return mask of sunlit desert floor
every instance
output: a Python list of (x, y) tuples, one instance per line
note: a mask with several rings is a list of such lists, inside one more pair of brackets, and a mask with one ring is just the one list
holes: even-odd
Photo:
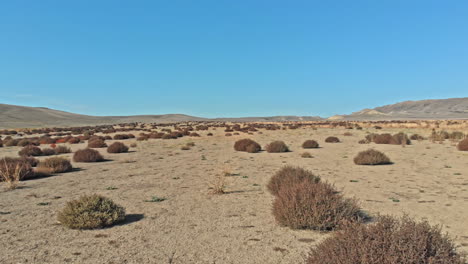
[[(268, 131), (262, 130), (263, 134), (245, 135), (226, 137), (221, 129), (211, 131), (215, 135), (209, 138), (203, 130), (199, 138), (184, 137), (176, 140), (151, 139), (147, 141), (122, 140), (126, 145), (137, 144), (129, 153), (109, 154), (103, 149), (99, 149), (108, 161), (97, 163), (73, 163), (76, 171), (34, 180), (24, 181), (19, 189), (8, 191), (0, 189), (0, 263), (301, 263), (311, 248), (328, 236), (328, 233), (306, 230), (293, 230), (277, 225), (271, 211), (273, 198), (265, 187), (273, 173), (285, 165), (297, 165), (310, 170), (333, 184), (348, 197), (357, 197), (364, 211), (371, 215), (384, 214), (401, 215), (405, 213), (418, 219), (426, 219), (432, 224), (440, 225), (454, 240), (462, 252), (468, 253), (468, 152), (458, 151), (451, 142), (433, 143), (428, 140), (416, 141), (405, 147), (394, 145), (357, 144), (366, 135), (366, 131), (395, 133), (401, 131), (429, 136), (430, 130), (369, 129), (360, 131), (340, 129), (307, 129)], [(80, 231), (68, 229), (57, 223), (56, 216), (65, 203), (82, 195), (93, 193), (104, 195), (126, 208), (127, 218), (123, 224), (104, 229)], [(236, 140), (248, 137), (264, 146), (274, 140), (284, 140), (291, 150), (287, 153), (247, 153), (234, 151), (233, 145)], [(379, 166), (358, 166), (353, 163), (353, 158), (358, 152), (370, 148), (382, 150), (395, 164)], [(226, 194), (218, 195), (210, 194), (210, 185), (225, 170), (233, 174), (226, 177)], [(305, 150), (300, 146), (307, 138), (319, 141), (320, 148)], [(2, 147), (0, 157), (17, 155), (20, 147)], [(326, 136), (338, 136), (343, 143), (324, 143)], [(196, 145), (189, 150), (179, 149), (189, 141)], [(163, 202), (147, 202), (154, 196), (166, 198)], [(87, 147), (82, 143), (71, 146), (73, 151)], [(304, 151), (310, 152), (314, 158), (301, 158)], [(352, 132), (353, 136), (342, 136), (346, 132)], [(71, 158), (72, 154), (61, 155)]]

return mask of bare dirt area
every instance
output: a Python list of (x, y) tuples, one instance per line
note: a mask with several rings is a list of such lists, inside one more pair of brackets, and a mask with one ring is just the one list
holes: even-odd
[[(413, 140), (411, 145), (357, 144), (369, 133), (418, 133), (426, 137), (431, 133), (430, 129), (407, 129), (395, 128), (352, 130), (337, 128), (315, 128), (304, 128), (272, 131), (262, 130), (262, 134), (226, 136), (222, 128), (198, 132), (202, 137), (184, 137), (176, 139), (120, 140), (127, 145), (137, 143), (128, 153), (110, 154), (103, 148), (99, 150), (107, 161), (92, 163), (73, 163), (74, 171), (21, 182), (16, 190), (0, 190), (0, 263), (303, 263), (310, 249), (331, 234), (309, 230), (295, 230), (277, 225), (272, 213), (273, 196), (265, 188), (272, 175), (284, 165), (296, 165), (312, 171), (324, 180), (332, 183), (348, 197), (356, 197), (362, 209), (370, 215), (389, 214), (398, 216), (406, 214), (417, 219), (427, 219), (431, 224), (438, 225), (453, 238), (460, 251), (468, 253), (468, 152), (458, 151), (452, 142), (435, 143), (428, 140)], [(126, 221), (109, 228), (79, 231), (66, 228), (57, 222), (57, 212), (69, 201), (93, 192), (109, 198), (126, 209)], [(274, 140), (283, 140), (291, 151), (282, 153), (254, 153), (238, 152), (233, 149), (234, 141), (250, 137), (263, 147)], [(357, 153), (370, 148), (383, 151), (394, 164), (377, 166), (358, 166), (352, 160)], [(220, 174), (225, 180), (225, 193), (220, 195), (211, 194), (210, 186)], [(0, 147), (0, 157), (17, 157), (20, 147)], [(300, 146), (307, 139), (317, 140), (319, 148), (305, 150)], [(337, 136), (341, 143), (324, 143), (327, 136)], [(68, 145), (74, 151), (85, 148), (87, 143)], [(187, 150), (180, 149), (190, 141), (196, 145)], [(310, 152), (312, 158), (301, 158), (302, 152)], [(71, 158), (72, 153), (59, 156)], [(344, 132), (352, 132), (351, 136), (344, 136)], [(215, 136), (205, 136), (209, 131)], [(105, 140), (109, 144), (117, 140)]]

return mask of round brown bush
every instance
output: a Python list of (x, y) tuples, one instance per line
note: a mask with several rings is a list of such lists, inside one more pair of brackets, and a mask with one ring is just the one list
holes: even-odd
[(128, 148), (129, 149), (127, 146), (120, 142), (114, 142), (107, 148), (107, 152), (110, 153), (123, 153), (128, 152)]
[(58, 214), (57, 218), (60, 223), (72, 229), (93, 229), (106, 227), (122, 221), (125, 219), (125, 209), (122, 207), (116, 204), (111, 200), (102, 196), (95, 194), (91, 195), (83, 196), (76, 200), (68, 202), (62, 210)]
[(328, 137), (325, 139), (325, 142), (330, 143), (338, 143), (340, 142), (339, 138), (332, 136)]
[(18, 154), (21, 156), (41, 156), (42, 154), (42, 150), (38, 147), (30, 145), (28, 145), (19, 151)]
[(261, 146), (256, 142), (250, 139), (242, 139), (237, 141), (236, 141), (234, 145), (234, 149), (237, 151), (242, 151), (252, 153), (256, 153), (260, 151), (261, 150)]
[(411, 143), (411, 141), (405, 133), (401, 132), (396, 134), (395, 134), (391, 137), (393, 137), (393, 144), (400, 145), (410, 145)]
[(107, 145), (103, 139), (99, 138), (94, 138), (88, 141), (88, 148), (102, 148), (107, 147)]
[(67, 142), (70, 144), (76, 144), (80, 143), (81, 140), (77, 137), (74, 137), (70, 138)]
[(358, 153), (354, 159), (354, 163), (358, 165), (376, 165), (391, 164), (391, 162), (389, 158), (383, 153), (379, 151), (373, 149), (369, 149), (365, 151), (363, 151)]
[(61, 173), (68, 172), (72, 171), (73, 168), (69, 160), (59, 157), (52, 157), (39, 162), (38, 167), (38, 168), (43, 170), (47, 170), (51, 173)]
[(457, 148), (458, 150), (463, 151), (468, 151), (468, 138), (467, 138), (463, 140), (458, 143)]
[(73, 160), (76, 162), (96, 162), (103, 161), (104, 159), (102, 155), (97, 151), (96, 150), (87, 148), (88, 149), (83, 149), (79, 150), (74, 153)]
[(6, 147), (17, 146), (17, 145), (19, 141), (18, 139), (5, 139), (4, 142), (4, 146)]
[(282, 168), (273, 175), (268, 184), (267, 187), (271, 194), (277, 195), (280, 189), (284, 187), (288, 188), (292, 185), (299, 183), (305, 180), (307, 180), (313, 183), (317, 183), (320, 181), (320, 177), (313, 174), (312, 172), (299, 167), (289, 166), (285, 166)]
[(273, 204), (273, 213), (278, 223), (283, 226), (287, 226), (294, 229), (332, 230), (337, 228), (340, 223), (344, 221), (360, 221), (362, 214), (356, 200), (345, 198), (335, 190), (331, 184), (320, 181), (316, 183), (309, 180), (302, 181), (279, 189)]
[(273, 141), (265, 147), (265, 150), (270, 153), (277, 153), (288, 152), (289, 150), (288, 146), (282, 141)]
[(417, 222), (406, 216), (400, 218), (396, 218), (389, 216), (380, 216), (374, 223), (370, 224), (347, 223), (343, 225), (341, 230), (333, 236), (326, 239), (316, 247), (312, 249), (306, 262), (308, 264), (386, 264), (413, 264), (417, 263), (426, 264), (464, 264), (467, 259), (456, 251), (456, 247), (450, 238), (446, 235), (442, 234), (440, 228), (432, 226), (427, 221)]
[(318, 142), (314, 140), (306, 140), (302, 145), (302, 147), (306, 149), (313, 148), (318, 148), (319, 146)]

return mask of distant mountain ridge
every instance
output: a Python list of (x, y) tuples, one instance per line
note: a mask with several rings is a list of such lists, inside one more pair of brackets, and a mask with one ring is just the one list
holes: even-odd
[[(215, 118), (211, 119), (180, 114), (150, 115), (120, 116), (94, 116), (77, 114), (41, 107), (15, 106), (17, 105), (0, 104), (0, 129), (11, 128), (58, 127), (94, 125), (138, 122), (151, 123), (188, 122), (189, 121), (220, 121), (243, 122), (277, 122), (300, 121), (317, 121), (325, 119), (318, 116), (283, 116), (261, 117), (221, 118)], [(378, 107), (371, 109), (364, 109), (353, 113), (349, 115), (338, 115), (327, 118), (330, 120), (398, 120), (421, 119), (468, 119), (468, 97), (464, 98), (436, 99), (431, 100), (407, 101)]]
[(365, 109), (353, 113), (349, 115), (339, 115), (328, 118), (330, 120), (396, 120), (419, 119), (468, 119), (468, 97), (463, 98), (437, 99), (413, 101), (406, 101), (394, 104), (386, 105), (370, 109)]

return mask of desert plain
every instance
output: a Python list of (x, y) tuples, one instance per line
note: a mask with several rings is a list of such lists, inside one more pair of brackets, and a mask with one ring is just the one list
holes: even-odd
[[(223, 127), (211, 127), (206, 131), (197, 131), (200, 137), (185, 136), (177, 139), (153, 139), (138, 141), (134, 138), (125, 140), (106, 140), (107, 144), (120, 141), (129, 146), (135, 144), (128, 153), (110, 154), (104, 148), (98, 149), (107, 161), (92, 163), (73, 163), (74, 171), (20, 182), (19, 187), (13, 190), (0, 189), (0, 263), (302, 263), (311, 249), (333, 233), (310, 230), (295, 230), (278, 225), (272, 214), (273, 197), (266, 187), (272, 175), (285, 165), (301, 166), (331, 183), (347, 197), (355, 197), (363, 211), (372, 216), (387, 214), (398, 216), (406, 214), (418, 220), (425, 219), (434, 225), (438, 225), (453, 238), (460, 252), (468, 253), (468, 152), (457, 150), (455, 141), (412, 140), (410, 145), (357, 144), (370, 133), (394, 133), (418, 134), (428, 138), (433, 128), (390, 126), (379, 129), (369, 126), (359, 130), (340, 127), (316, 127), (306, 126), (295, 129), (261, 130), (227, 137)], [(57, 222), (57, 212), (69, 201), (94, 192), (107, 197), (127, 209), (125, 221), (109, 228), (93, 230), (75, 230), (66, 228)], [(233, 144), (243, 138), (253, 139), (263, 147), (274, 140), (283, 140), (291, 151), (282, 153), (251, 153), (234, 151)], [(361, 166), (354, 164), (353, 159), (357, 153), (370, 148), (383, 151), (394, 164), (375, 166)], [(21, 147), (4, 147), (0, 148), (0, 157), (17, 157)], [(212, 194), (212, 187), (222, 176), (225, 194)], [(302, 149), (301, 144), (308, 139), (316, 140), (321, 147), (314, 149)], [(63, 143), (74, 151), (86, 148), (87, 142), (75, 144)], [(337, 136), (341, 143), (325, 143), (327, 136)], [(195, 145), (184, 151), (180, 148), (191, 141)], [(300, 156), (307, 151), (313, 156), (307, 159)], [(59, 155), (72, 159), (72, 153)], [(466, 133), (466, 127), (457, 128)], [(127, 131), (137, 135), (140, 131)], [(36, 157), (40, 160), (48, 157)]]

